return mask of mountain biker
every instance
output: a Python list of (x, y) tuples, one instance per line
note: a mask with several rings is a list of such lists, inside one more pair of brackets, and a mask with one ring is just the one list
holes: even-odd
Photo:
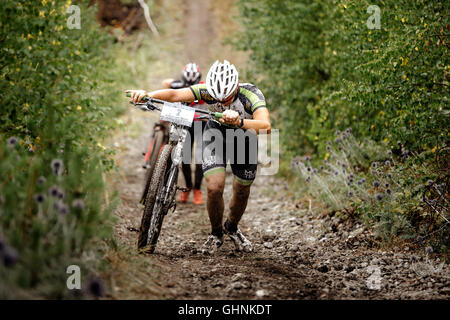
[[(201, 75), (200, 68), (194, 63), (187, 63), (184, 68), (181, 75), (181, 80), (167, 79), (163, 80), (163, 88), (179, 89), (189, 87), (196, 84), (201, 83)], [(203, 198), (201, 190), (201, 186), (203, 175), (202, 164), (195, 163), (195, 181), (193, 191), (194, 195), (193, 199), (193, 203), (199, 205), (203, 203)], [(188, 200), (190, 192), (193, 186), (192, 181), (191, 164), (182, 162), (182, 170), (188, 191), (182, 191), (177, 202), (186, 203)], [(195, 131), (193, 126), (189, 129), (191, 153), (192, 153), (194, 143), (194, 132), (203, 132), (205, 126), (205, 122), (196, 122), (194, 125), (198, 123), (202, 126), (201, 131)], [(197, 108), (202, 108), (193, 102), (192, 101), (191, 106), (196, 105)], [(197, 141), (201, 141), (201, 136), (195, 138)], [(197, 104), (204, 104), (203, 100), (198, 102)], [(188, 145), (187, 144), (183, 150), (187, 150)], [(186, 143), (189, 143), (188, 139)]]
[[(207, 209), (211, 225), (211, 233), (202, 247), (202, 253), (215, 253), (223, 243), (223, 237), (224, 233), (228, 235), (234, 243), (237, 250), (248, 252), (253, 250), (252, 244), (247, 240), (239, 229), (238, 224), (246, 208), (252, 182), (255, 178), (257, 163), (249, 161), (247, 156), (244, 163), (236, 164), (231, 164), (233, 175), (233, 192), (229, 215), (222, 226), (224, 207), (223, 195), (225, 182), (225, 172), (227, 161), (215, 153), (208, 156), (208, 146), (212, 145), (212, 141), (208, 140), (208, 135), (212, 135), (216, 139), (222, 140), (224, 147), (234, 143), (228, 138), (229, 131), (236, 132), (242, 129), (246, 132), (261, 133), (270, 133), (270, 119), (264, 96), (256, 86), (248, 83), (238, 83), (238, 73), (234, 65), (225, 60), (223, 64), (217, 61), (211, 66), (206, 79), (206, 84), (199, 84), (186, 88), (176, 90), (170, 89), (147, 92), (143, 90), (129, 90), (133, 102), (139, 102), (145, 97), (151, 97), (172, 102), (189, 102), (202, 99), (208, 104), (210, 111), (223, 112), (223, 116), (218, 122), (209, 120), (206, 125), (203, 135), (203, 170), (207, 185)], [(245, 150), (234, 150), (234, 154), (239, 156), (242, 152), (250, 156), (249, 151), (252, 147), (251, 143), (257, 143), (249, 137), (245, 144)]]

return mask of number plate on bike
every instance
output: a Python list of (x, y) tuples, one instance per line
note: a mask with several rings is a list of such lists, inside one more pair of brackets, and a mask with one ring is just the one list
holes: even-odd
[(160, 116), (161, 120), (167, 121), (181, 125), (187, 126), (191, 127), (194, 117), (195, 112), (192, 108), (185, 106), (180, 103), (164, 103)]

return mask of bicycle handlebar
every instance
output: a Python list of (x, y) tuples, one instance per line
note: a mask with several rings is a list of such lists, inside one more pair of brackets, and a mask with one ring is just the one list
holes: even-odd
[[(130, 101), (131, 104), (138, 105), (145, 105), (146, 107), (147, 108), (144, 108), (140, 107), (141, 110), (148, 111), (156, 109), (160, 111), (162, 110), (154, 105), (154, 103), (162, 104), (167, 103), (172, 103), (170, 102), (169, 102), (154, 98), (145, 97), (141, 100), (145, 102), (145, 103), (140, 104), (138, 103), (136, 104)], [(204, 114), (209, 115), (218, 119), (223, 117), (222, 113), (218, 112), (214, 112), (193, 107), (192, 107), (195, 111), (195, 112)], [(127, 97), (131, 97), (131, 93), (127, 92), (126, 95)], [(151, 106), (150, 110), (148, 107)]]

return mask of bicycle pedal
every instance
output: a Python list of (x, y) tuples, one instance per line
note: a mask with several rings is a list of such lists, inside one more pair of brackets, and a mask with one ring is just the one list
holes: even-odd
[(188, 192), (192, 189), (188, 188), (177, 187), (177, 190), (181, 190), (183, 192)]
[(149, 167), (149, 165), (147, 164), (145, 164), (143, 165), (142, 166), (143, 169), (148, 169)]

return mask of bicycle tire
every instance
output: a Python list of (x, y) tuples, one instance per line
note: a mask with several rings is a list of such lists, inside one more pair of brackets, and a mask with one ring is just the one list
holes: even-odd
[(167, 164), (170, 158), (173, 147), (174, 145), (166, 144), (163, 148), (157, 161), (155, 167), (154, 171), (151, 178), (148, 190), (146, 197), (145, 202), (141, 224), (139, 231), (138, 246), (138, 250), (149, 253), (151, 253), (154, 251), (154, 247), (148, 246), (148, 236), (151, 220), (152, 220), (153, 212), (158, 192), (160, 188), (159, 187), (163, 181), (165, 175)]
[(141, 196), (140, 203), (145, 205), (146, 198), (150, 184), (151, 180), (161, 147), (163, 143), (164, 137), (164, 132), (161, 130), (157, 130), (155, 133), (153, 141), (153, 145), (151, 151), (151, 153), (149, 159), (149, 166), (146, 170), (145, 177), (144, 187), (142, 191)]
[[(161, 230), (164, 218), (168, 211), (171, 207), (172, 201), (174, 201), (175, 195), (177, 190), (176, 186), (178, 175), (178, 166), (171, 166), (166, 166), (166, 167), (163, 179), (159, 186), (158, 190), (158, 194), (156, 199), (156, 203), (154, 207), (149, 230), (148, 234), (147, 247), (146, 252), (153, 253), (156, 247)], [(169, 193), (165, 203), (162, 203), (162, 197), (166, 194), (163, 192), (165, 188), (169, 188), (170, 193)]]

